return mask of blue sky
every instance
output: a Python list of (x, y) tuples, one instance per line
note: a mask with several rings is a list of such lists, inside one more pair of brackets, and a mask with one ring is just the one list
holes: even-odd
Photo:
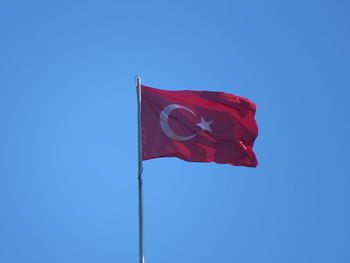
[(331, 262), (340, 263), (350, 262), (350, 221), (349, 140), (350, 36), (349, 2), (345, 1), (222, 1), (0, 1), (0, 14), (0, 262), (9, 263), (137, 262), (137, 147), (135, 75), (139, 73), (144, 84), (156, 88), (174, 90), (188, 89), (221, 91), (247, 97), (258, 105), (257, 118), (260, 133), (254, 148), (260, 162), (257, 169), (205, 163), (191, 163), (172, 158), (144, 161), (145, 247), (146, 263), (192, 262), (289, 263)]

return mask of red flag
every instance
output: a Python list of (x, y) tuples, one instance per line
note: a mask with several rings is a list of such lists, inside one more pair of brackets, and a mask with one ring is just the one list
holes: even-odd
[(175, 157), (192, 162), (208, 162), (225, 163), (238, 166), (257, 167), (257, 160), (252, 148), (258, 133), (257, 125), (254, 117), (256, 109), (256, 105), (245, 98), (221, 92), (195, 91), (169, 91), (141, 86), (141, 115), (142, 137), (142, 159), (146, 160), (161, 157)]

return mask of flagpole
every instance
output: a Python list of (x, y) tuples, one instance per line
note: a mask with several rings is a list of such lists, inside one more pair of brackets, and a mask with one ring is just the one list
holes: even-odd
[(142, 176), (143, 169), (142, 162), (142, 145), (141, 122), (141, 79), (138, 75), (137, 77), (136, 75), (135, 80), (137, 96), (137, 104), (138, 126), (138, 205), (139, 227), (139, 263), (144, 263), (144, 241), (143, 220), (143, 193), (142, 189), (143, 185)]

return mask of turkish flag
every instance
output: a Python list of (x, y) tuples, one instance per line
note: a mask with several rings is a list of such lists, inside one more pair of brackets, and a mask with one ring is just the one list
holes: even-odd
[(161, 90), (141, 85), (141, 117), (142, 139), (142, 159), (146, 160), (161, 157), (175, 157), (192, 162), (208, 162), (225, 163), (238, 166), (257, 167), (257, 160), (252, 148), (258, 133), (257, 125), (254, 117), (256, 109), (256, 105), (247, 99), (242, 97), (220, 92), (198, 91), (171, 91)]

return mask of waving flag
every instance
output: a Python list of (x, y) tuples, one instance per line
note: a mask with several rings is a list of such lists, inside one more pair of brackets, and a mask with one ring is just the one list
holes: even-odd
[(175, 157), (192, 162), (208, 162), (225, 163), (238, 166), (257, 167), (257, 160), (252, 147), (258, 134), (258, 128), (254, 117), (256, 109), (256, 105), (245, 98), (221, 92), (195, 91), (171, 91), (161, 90), (141, 85), (141, 117), (142, 139), (142, 159), (145, 160), (162, 157)]

